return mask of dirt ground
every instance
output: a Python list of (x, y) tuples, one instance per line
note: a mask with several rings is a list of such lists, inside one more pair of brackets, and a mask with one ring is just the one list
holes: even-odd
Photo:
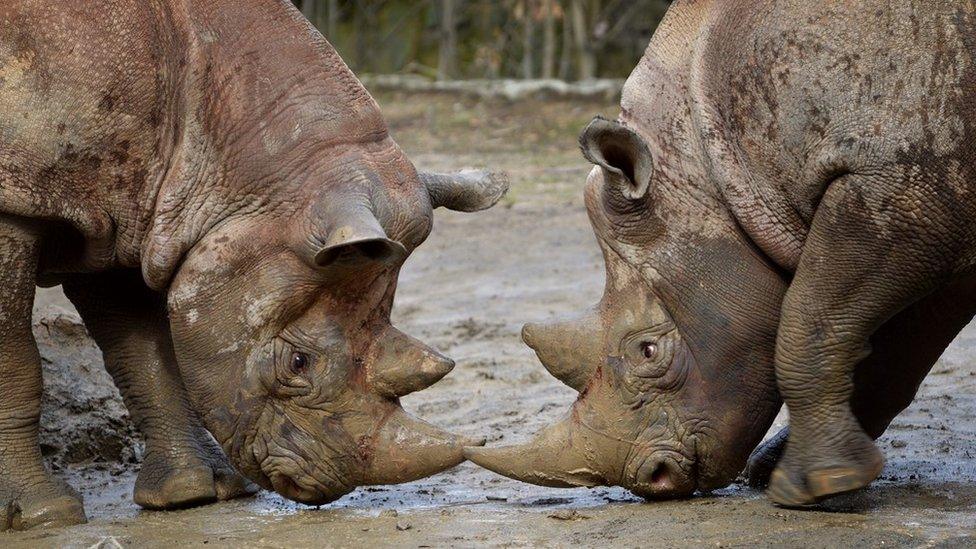
[[(0, 546), (229, 546), (287, 547), (300, 546), (372, 547), (479, 546), (781, 546), (844, 547), (853, 545), (923, 547), (976, 547), (976, 324), (963, 332), (928, 378), (915, 404), (894, 423), (881, 442), (888, 461), (882, 480), (860, 495), (841, 498), (815, 511), (792, 511), (774, 508), (761, 494), (738, 484), (712, 494), (676, 502), (644, 503), (620, 489), (567, 490), (547, 489), (518, 483), (466, 464), (443, 474), (407, 485), (362, 489), (322, 509), (303, 507), (266, 493), (253, 499), (176, 512), (141, 512), (129, 497), (137, 466), (84, 462), (58, 466), (58, 471), (84, 492), (91, 523), (79, 527), (0, 535)], [(481, 215), (437, 214), (434, 235), (405, 265), (395, 310), (395, 324), (457, 359), (457, 369), (437, 386), (404, 399), (405, 407), (426, 419), (460, 433), (487, 436), (490, 444), (519, 442), (566, 412), (575, 394), (549, 376), (518, 337), (522, 323), (576, 310), (597, 301), (603, 287), (602, 262), (584, 212), (580, 191), (588, 169), (576, 149), (576, 134), (594, 114), (615, 115), (614, 105), (559, 102), (479, 103), (448, 97), (385, 95), (379, 98), (396, 137), (420, 167), (439, 170), (482, 165), (509, 171), (514, 188), (501, 207)], [(42, 292), (39, 304), (63, 303), (63, 297), (55, 290)]]

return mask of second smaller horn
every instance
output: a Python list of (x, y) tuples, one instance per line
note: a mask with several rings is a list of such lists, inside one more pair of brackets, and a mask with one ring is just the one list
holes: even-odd
[(510, 184), (507, 174), (482, 170), (467, 169), (453, 174), (420, 173), (419, 176), (430, 197), (431, 203), (434, 208), (444, 207), (454, 211), (473, 212), (485, 210), (495, 205), (508, 191)]

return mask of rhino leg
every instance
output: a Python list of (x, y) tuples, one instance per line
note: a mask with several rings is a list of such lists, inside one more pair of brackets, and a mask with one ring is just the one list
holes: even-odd
[(18, 530), (41, 526), (62, 526), (86, 522), (82, 499), (73, 489), (51, 477), (44, 466), (38, 440), (38, 431), (42, 390), (42, 375), (40, 359), (31, 330), (31, 318), (39, 251), (39, 235), (21, 222), (0, 217), (0, 339), (0, 530)]
[(78, 277), (65, 285), (65, 292), (80, 312), (88, 329), (103, 352), (106, 366), (115, 381), (134, 420), (146, 440), (145, 458), (135, 485), (134, 499), (137, 504), (147, 509), (168, 509), (194, 506), (253, 494), (258, 489), (234, 470), (221, 450), (203, 426), (196, 412), (192, 409), (175, 360), (166, 315), (164, 296), (147, 289), (136, 271)]
[[(898, 181), (899, 196), (886, 196), (891, 180), (848, 175), (831, 183), (815, 216), (794, 280), (784, 300), (776, 353), (776, 374), (780, 391), (790, 411), (790, 436), (784, 456), (771, 477), (769, 496), (782, 505), (804, 505), (866, 486), (882, 472), (883, 456), (857, 418), (851, 404), (855, 386), (855, 367), (870, 354), (870, 338), (890, 319), (937, 288), (955, 266), (949, 250), (959, 237), (952, 231), (961, 225), (952, 217), (954, 197), (929, 197), (924, 179)], [(914, 394), (915, 383), (905, 391)]]
[[(871, 355), (857, 366), (854, 375), (854, 393), (851, 400), (852, 411), (860, 424), (871, 438), (876, 439), (882, 435), (895, 417), (911, 404), (920, 385), (931, 369), (961, 330), (972, 321), (976, 295), (976, 279), (962, 280), (923, 299), (898, 314), (879, 329), (871, 339)], [(751, 487), (762, 488), (768, 484), (769, 477), (784, 451), (790, 430), (787, 426), (754, 451), (749, 460), (745, 473)]]

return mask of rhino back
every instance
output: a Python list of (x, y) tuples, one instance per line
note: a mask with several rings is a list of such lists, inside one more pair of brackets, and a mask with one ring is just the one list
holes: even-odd
[[(654, 132), (670, 135), (692, 166), (685, 169), (693, 183), (718, 197), (769, 256), (789, 271), (795, 267), (820, 200), (830, 183), (847, 173), (887, 174), (867, 181), (880, 185), (911, 181), (903, 172), (914, 170), (940, 182), (947, 196), (967, 194), (973, 174), (976, 119), (976, 2), (947, 0), (812, 2), (798, 0), (724, 1), (678, 1), (625, 89), (624, 113)], [(966, 198), (954, 201), (958, 219), (976, 220), (976, 204)], [(660, 145), (666, 151), (676, 146)]]
[(5, 114), (0, 122), (0, 212), (62, 223), (50, 233), (42, 269), (56, 284), (59, 274), (177, 260), (203, 233), (238, 210), (259, 210), (293, 196), (309, 178), (320, 177), (325, 168), (311, 165), (314, 158), (326, 162), (337, 148), (365, 146), (385, 150), (390, 148), (388, 131), (376, 103), (331, 47), (290, 3), (280, 0), (229, 0), (217, 3), (200, 0), (107, 0), (49, 5), (24, 0), (0, 6), (0, 106)]
[(82, 2), (47, 3), (28, 1), (4, 2), (0, 8), (0, 128), (0, 212), (61, 223), (52, 233), (50, 246), (61, 250), (65, 265), (50, 268), (99, 268), (112, 263), (133, 264), (137, 241), (146, 223), (150, 205), (142, 203), (160, 168), (160, 152), (166, 148), (164, 127), (167, 102), (172, 96), (172, 73), (177, 60), (172, 17), (156, 3), (118, 0), (97, 0)]

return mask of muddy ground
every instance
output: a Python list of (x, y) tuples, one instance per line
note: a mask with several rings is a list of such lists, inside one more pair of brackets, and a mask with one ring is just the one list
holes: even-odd
[[(838, 499), (818, 511), (792, 511), (775, 508), (759, 493), (740, 485), (685, 501), (644, 504), (621, 489), (557, 490), (520, 484), (466, 464), (444, 474), (407, 485), (361, 489), (334, 504), (316, 509), (293, 504), (266, 492), (253, 499), (176, 512), (142, 512), (129, 497), (139, 457), (139, 443), (117, 421), (112, 398), (96, 391), (90, 403), (53, 419), (47, 451), (56, 470), (84, 493), (91, 523), (79, 527), (0, 535), (0, 546), (202, 546), (512, 546), (788, 546), (841, 547), (854, 545), (976, 547), (976, 325), (960, 336), (928, 378), (915, 404), (897, 420), (881, 442), (889, 462), (881, 480), (863, 494)], [(615, 115), (613, 104), (557, 102), (479, 103), (447, 97), (384, 95), (379, 98), (397, 139), (423, 169), (446, 169), (485, 165), (508, 170), (515, 186), (500, 208), (481, 215), (437, 214), (435, 232), (404, 268), (394, 316), (398, 325), (457, 359), (456, 371), (435, 387), (405, 399), (405, 406), (422, 417), (461, 433), (487, 436), (490, 444), (518, 442), (565, 413), (575, 394), (548, 376), (518, 337), (522, 323), (576, 310), (596, 301), (602, 290), (602, 263), (582, 206), (581, 187), (588, 169), (576, 150), (576, 133), (595, 114)], [(42, 338), (42, 352), (85, 363), (80, 375), (98, 364), (91, 344), (65, 350)], [(66, 305), (56, 289), (39, 295), (39, 310), (54, 304)], [(72, 439), (62, 427), (69, 422), (95, 433)], [(78, 444), (70, 452), (56, 445), (59, 440)], [(66, 314), (48, 310), (37, 315), (48, 318)], [(119, 459), (114, 463), (102, 463), (113, 451)], [(61, 317), (62, 328), (71, 331), (70, 322)]]

